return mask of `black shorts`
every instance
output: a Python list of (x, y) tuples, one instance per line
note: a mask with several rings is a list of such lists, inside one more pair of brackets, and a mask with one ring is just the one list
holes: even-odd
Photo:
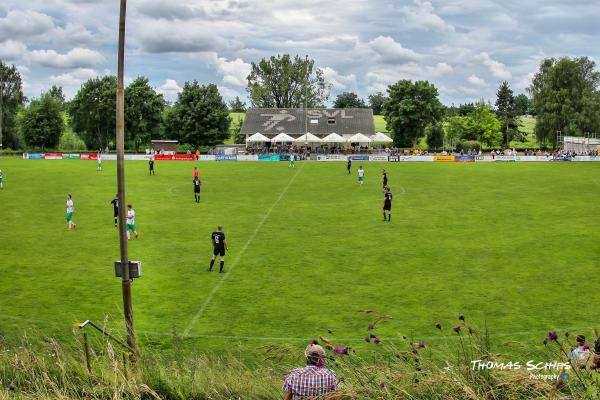
[(113, 212), (114, 216), (114, 218), (118, 218), (118, 210), (117, 210)]
[(199, 195), (200, 191), (200, 188), (198, 188), (194, 187), (194, 193), (198, 193)]
[(384, 203), (384, 205), (383, 210), (386, 211), (391, 211), (392, 206), (391, 202), (389, 203), (385, 202), (387, 203)]
[(223, 247), (214, 247), (213, 255), (216, 256), (225, 256), (225, 248)]

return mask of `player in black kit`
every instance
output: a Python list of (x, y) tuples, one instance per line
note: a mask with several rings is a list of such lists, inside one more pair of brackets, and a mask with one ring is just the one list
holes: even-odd
[(387, 173), (384, 168), (382, 171), (382, 180), (383, 188), (385, 189), (387, 185), (388, 181)]
[[(392, 194), (389, 187), (385, 187), (384, 190), (384, 198), (383, 213), (384, 221), (391, 221), (392, 196)], [(386, 212), (387, 214), (387, 220), (386, 217)]]
[(155, 175), (154, 166), (154, 157), (151, 157), (149, 160), (149, 172), (150, 176)]
[(347, 171), (349, 175), (351, 172), (351, 159), (352, 158), (348, 157), (347, 162)]
[(114, 220), (114, 226), (116, 227), (118, 226), (118, 222), (119, 208), (118, 194), (116, 194), (114, 199), (111, 202), (112, 206), (113, 204)]
[(227, 241), (225, 239), (225, 235), (222, 231), (222, 226), (218, 225), (216, 231), (212, 233), (211, 237), (213, 248), (213, 255), (211, 261), (210, 266), (208, 271), (211, 272), (217, 255), (221, 256), (220, 257), (220, 268), (219, 272), (223, 273), (225, 253), (228, 249)]
[(194, 190), (195, 200), (198, 204), (200, 201), (200, 190), (201, 182), (199, 178), (198, 177), (194, 177), (193, 184), (194, 182)]

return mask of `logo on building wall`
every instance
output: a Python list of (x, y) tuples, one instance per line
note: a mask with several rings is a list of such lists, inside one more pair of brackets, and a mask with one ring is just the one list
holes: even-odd
[(289, 114), (287, 110), (282, 110), (277, 113), (271, 114), (261, 114), (262, 117), (269, 117), (271, 118), (262, 124), (266, 131), (271, 131), (274, 127), (278, 131), (283, 131), (285, 128), (282, 126), (277, 126), (282, 122), (288, 122), (295, 121), (296, 117), (290, 114)]

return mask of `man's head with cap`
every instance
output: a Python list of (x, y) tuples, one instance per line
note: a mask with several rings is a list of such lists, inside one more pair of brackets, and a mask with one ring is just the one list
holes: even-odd
[(307, 359), (307, 363), (310, 365), (322, 366), (326, 357), (326, 353), (322, 346), (314, 343), (310, 343), (307, 347), (305, 351), (305, 355)]

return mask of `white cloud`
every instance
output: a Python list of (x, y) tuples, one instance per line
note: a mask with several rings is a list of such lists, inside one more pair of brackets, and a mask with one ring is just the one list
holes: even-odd
[(226, 86), (218, 85), (218, 89), (221, 95), (223, 96), (225, 100), (234, 98), (237, 96), (242, 96), (240, 95), (242, 94), (237, 91)]
[(172, 79), (166, 79), (163, 85), (159, 86), (157, 89), (157, 91), (168, 97), (172, 98), (182, 91), (182, 87), (179, 86), (176, 80)]
[(6, 17), (0, 18), (0, 40), (10, 38), (18, 38), (36, 36), (43, 34), (54, 28), (54, 23), (51, 17), (45, 14), (31, 10), (12, 10), (7, 13)]
[(343, 75), (339, 73), (331, 67), (325, 67), (321, 68), (325, 81), (332, 85), (332, 88), (335, 89), (341, 90), (353, 88), (357, 85), (357, 80), (356, 75), (352, 74), (347, 75)]
[(467, 80), (468, 82), (474, 85), (479, 86), (487, 86), (487, 84), (485, 80), (475, 75), (472, 75), (467, 78)]
[(443, 18), (436, 14), (435, 9), (432, 3), (428, 1), (418, 0), (413, 0), (413, 5), (401, 7), (401, 13), (403, 14), (403, 18), (402, 22), (404, 26), (418, 30), (435, 31), (450, 32), (456, 30), (453, 26), (445, 21)]
[(505, 64), (502, 63), (491, 58), (487, 52), (481, 52), (477, 58), (487, 67), (494, 77), (501, 79), (508, 80), (512, 79), (512, 74), (508, 69)]
[(95, 69), (87, 68), (78, 68), (72, 71), (58, 75), (51, 75), (48, 79), (50, 83), (63, 86), (68, 88), (72, 88), (81, 85), (85, 81), (99, 76), (99, 73)]
[(86, 68), (95, 67), (106, 62), (104, 56), (97, 51), (83, 48), (75, 48), (64, 54), (60, 54), (53, 50), (35, 50), (27, 54), (27, 59), (46, 67), (61, 69), (82, 68)]
[(20, 59), (23, 55), (27, 48), (25, 44), (21, 42), (15, 41), (9, 39), (9, 40), (0, 43), (0, 59), (9, 60), (15, 60)]
[(367, 43), (370, 49), (377, 53), (382, 63), (391, 64), (401, 63), (409, 61), (416, 61), (422, 57), (414, 51), (410, 49), (405, 48), (399, 43), (389, 36), (379, 36)]
[(218, 75), (222, 77), (223, 84), (244, 87), (247, 85), (247, 77), (251, 71), (251, 64), (245, 62), (239, 58), (228, 62), (226, 58), (219, 57), (214, 53), (210, 55), (211, 61), (216, 70)]

